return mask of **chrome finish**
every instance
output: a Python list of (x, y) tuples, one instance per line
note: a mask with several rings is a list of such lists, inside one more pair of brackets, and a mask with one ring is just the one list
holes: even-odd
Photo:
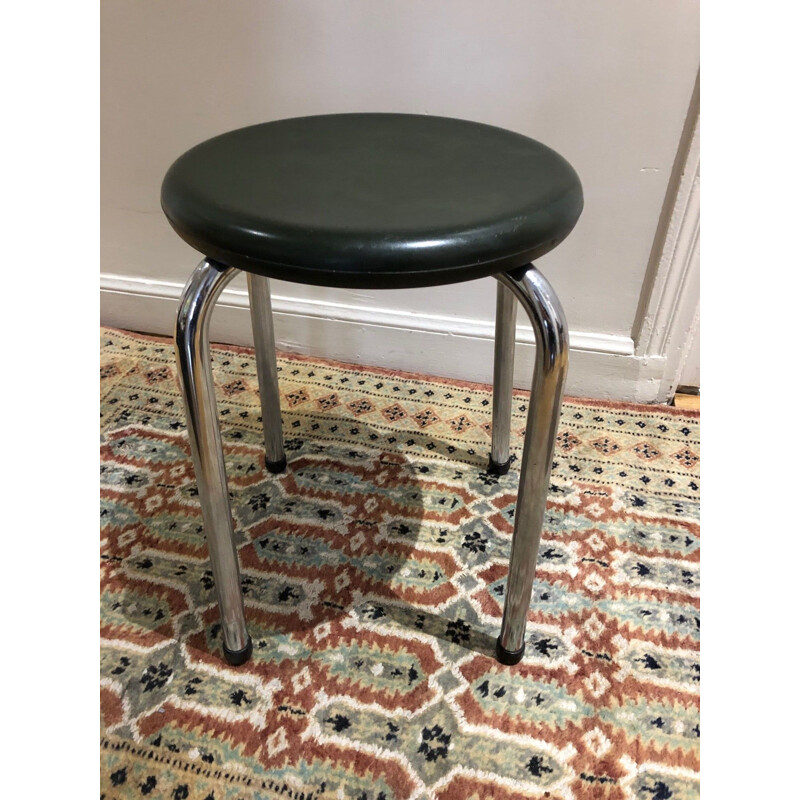
[(175, 345), (186, 415), (187, 427), (211, 564), (215, 582), (225, 645), (229, 651), (238, 652), (246, 649), (250, 642), (246, 628), (237, 554), (233, 538), (233, 528), (211, 367), (209, 340), (209, 321), (214, 304), (225, 286), (239, 271), (206, 259), (199, 264), (188, 281), (180, 301), (175, 330)]
[(275, 465), (285, 460), (284, 452), (281, 419), (279, 386), (278, 381), (269, 278), (247, 272), (247, 282), (250, 301), (250, 308), (256, 355), (259, 388), (267, 463)]
[[(508, 461), (516, 309), (515, 298), (523, 305), (533, 325), (536, 339), (536, 360), (529, 405), (502, 626), (498, 642), (500, 656), (512, 664), (521, 657), (547, 498), (551, 465), (568, 359), (568, 333), (564, 313), (551, 286), (536, 268), (532, 266), (498, 276), (493, 415), (492, 460), (499, 465)], [(226, 655), (231, 663), (240, 663), (249, 656), (250, 640), (247, 632), (214, 389), (208, 333), (211, 311), (221, 292), (238, 271), (205, 258), (196, 268), (185, 288), (179, 306), (175, 332), (175, 344), (193, 462), (220, 611)], [(268, 278), (248, 274), (267, 459), (275, 463), (284, 457)]]
[(526, 268), (495, 276), (513, 292), (527, 313), (533, 325), (536, 341), (535, 363), (522, 458), (520, 479), (502, 625), (498, 645), (510, 654), (517, 653), (521, 656), (546, 505), (554, 446), (568, 361), (569, 338), (565, 316), (557, 297), (547, 281), (532, 264)]
[(498, 280), (497, 285), (493, 390), (491, 464), (498, 468), (508, 463), (510, 455), (509, 448), (512, 404), (514, 357), (515, 351), (516, 301), (513, 292)]

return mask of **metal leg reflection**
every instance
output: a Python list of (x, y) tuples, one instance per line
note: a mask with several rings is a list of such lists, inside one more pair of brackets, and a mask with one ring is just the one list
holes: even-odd
[(273, 473), (283, 472), (286, 466), (281, 423), (279, 383), (278, 382), (269, 278), (248, 273), (247, 280), (256, 355), (260, 397), (266, 454), (266, 468)]
[(509, 447), (512, 404), (516, 317), (516, 302), (513, 292), (498, 280), (496, 307), (493, 392), (491, 453), (488, 469), (491, 474), (504, 475), (510, 470), (510, 456)]
[(175, 331), (175, 345), (186, 415), (187, 427), (211, 563), (220, 611), (224, 643), (224, 654), (229, 663), (236, 665), (246, 662), (252, 651), (252, 643), (246, 628), (238, 560), (233, 538), (233, 528), (211, 367), (209, 340), (209, 321), (214, 304), (225, 286), (239, 271), (206, 259), (199, 264), (186, 285), (179, 306)]
[(516, 664), (522, 659), (525, 647), (524, 638), (546, 505), (552, 459), (568, 362), (569, 339), (565, 314), (552, 288), (541, 273), (532, 264), (510, 273), (496, 276), (517, 297), (532, 322), (536, 340), (535, 364), (521, 466), (520, 479), (502, 625), (497, 644), (497, 657), (503, 664)]

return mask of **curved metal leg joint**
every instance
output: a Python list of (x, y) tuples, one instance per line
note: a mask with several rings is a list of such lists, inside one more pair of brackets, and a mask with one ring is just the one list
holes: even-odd
[(209, 323), (212, 309), (222, 290), (238, 271), (207, 259), (199, 264), (187, 283), (179, 305), (175, 331), (175, 345), (185, 409), (188, 434), (211, 564), (220, 611), (224, 643), (224, 654), (231, 664), (242, 664), (250, 655), (252, 644), (246, 628), (237, 554), (233, 537), (233, 528), (211, 366), (209, 339)]
[(546, 505), (552, 459), (568, 362), (568, 331), (564, 312), (551, 286), (532, 264), (526, 268), (495, 277), (517, 298), (532, 322), (536, 340), (536, 358), (527, 420), (520, 479), (502, 625), (497, 644), (498, 659), (505, 664), (516, 664), (522, 659), (525, 647), (525, 632)]

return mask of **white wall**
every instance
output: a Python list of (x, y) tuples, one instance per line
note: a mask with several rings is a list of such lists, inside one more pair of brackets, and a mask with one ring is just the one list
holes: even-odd
[[(654, 280), (653, 247), (698, 70), (698, 4), (696, 0), (560, 0), (382, 0), (229, 0), (225, 2), (106, 0), (102, 3), (102, 313), (104, 323), (163, 333), (171, 330), (177, 293), (200, 256), (176, 237), (159, 210), (159, 186), (165, 170), (178, 155), (202, 139), (239, 126), (297, 115), (363, 110), (415, 112), (460, 117), (503, 126), (541, 140), (563, 154), (579, 172), (585, 191), (585, 212), (572, 236), (539, 263), (557, 290), (571, 325), (573, 349), (568, 393), (647, 400), (663, 399), (664, 354), (638, 350), (636, 337)], [(273, 282), (279, 346), (297, 351), (483, 381), (490, 380), (494, 284), (487, 279), (454, 287), (384, 292), (338, 290)], [(248, 342), (243, 279), (239, 278), (216, 316), (212, 336), (220, 340)], [(531, 347), (522, 343), (518, 356), (517, 385), (529, 386)], [(520, 342), (532, 341), (529, 329), (520, 325)]]

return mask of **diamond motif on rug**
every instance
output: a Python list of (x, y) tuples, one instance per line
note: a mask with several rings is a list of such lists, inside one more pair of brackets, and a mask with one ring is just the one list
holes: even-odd
[(620, 449), (619, 445), (611, 439), (607, 437), (601, 437), (590, 442), (590, 445), (596, 450), (606, 455), (612, 454), (618, 452)]
[(357, 417), (375, 410), (374, 404), (369, 400), (365, 398), (359, 398), (352, 401), (347, 404), (347, 408)]
[(439, 421), (439, 418), (434, 410), (430, 408), (426, 408), (413, 415), (413, 419), (417, 422), (418, 426), (423, 429)]
[(388, 422), (397, 422), (407, 417), (408, 415), (401, 405), (396, 403), (382, 409), (381, 413)]
[(694, 468), (699, 461), (699, 457), (691, 450), (687, 446), (673, 456), (678, 463), (689, 469)]
[(662, 452), (649, 442), (643, 442), (636, 445), (632, 450), (641, 458), (647, 460), (654, 460), (660, 458)]
[(300, 388), (290, 392), (286, 392), (284, 396), (289, 407), (293, 408), (311, 399), (305, 389)]
[(243, 381), (238, 378), (222, 385), (222, 390), (226, 396), (231, 397), (246, 391), (247, 387)]
[(334, 393), (318, 398), (315, 401), (318, 408), (323, 411), (328, 411), (340, 404), (337, 394)]
[(459, 433), (467, 431), (475, 425), (467, 415), (461, 415), (447, 421), (447, 423), (454, 432)]
[(556, 445), (563, 451), (568, 452), (572, 450), (580, 444), (580, 440), (570, 431), (561, 431), (556, 438)]

